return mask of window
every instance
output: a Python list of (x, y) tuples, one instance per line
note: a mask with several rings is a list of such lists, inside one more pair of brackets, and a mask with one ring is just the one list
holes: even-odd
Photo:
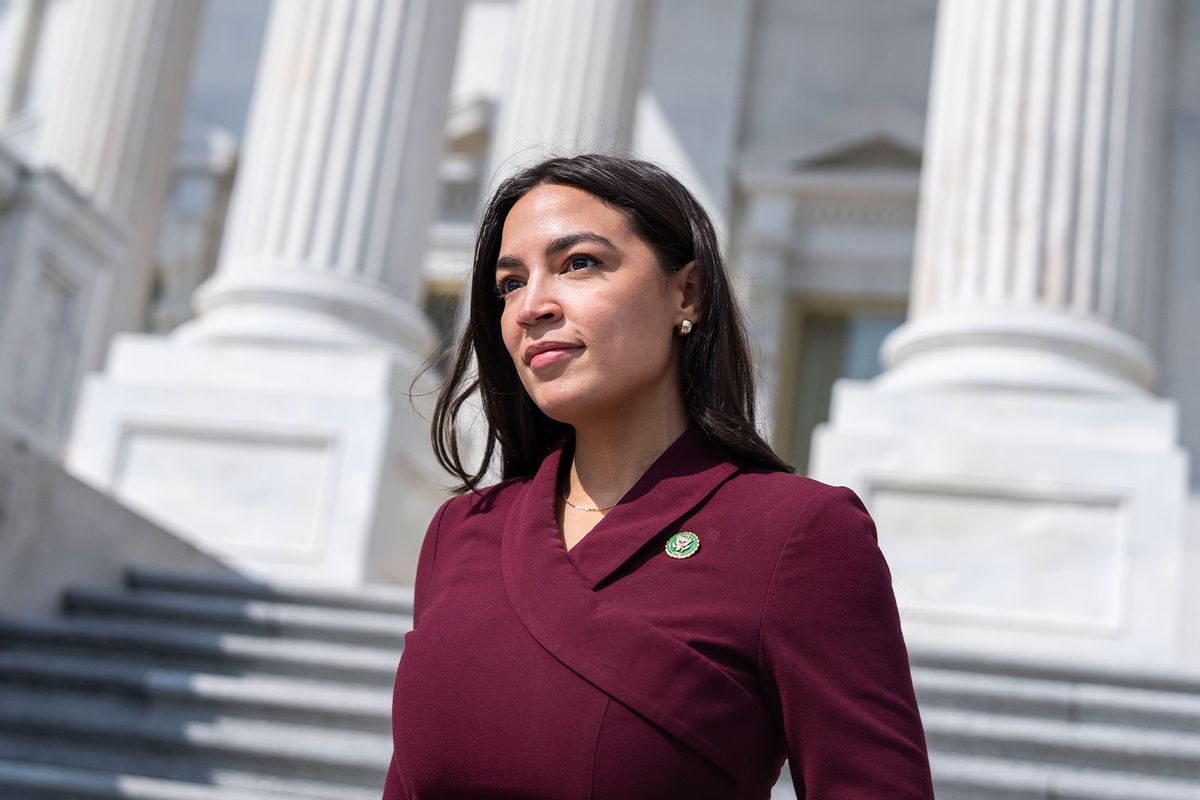
[(437, 365), (443, 376), (447, 373), (453, 360), (453, 353), (447, 348), (453, 348), (457, 343), (455, 336), (457, 332), (455, 327), (461, 291), (467, 291), (457, 286), (437, 284), (427, 287), (423, 308), (433, 326), (438, 339), (439, 356), (437, 360)]
[(905, 309), (886, 307), (863, 307), (844, 309), (800, 309), (795, 316), (795, 337), (791, 351), (795, 356), (790, 396), (784, 399), (784, 411), (779, 416), (785, 427), (785, 442), (790, 432), (791, 458), (798, 472), (808, 472), (811, 436), (816, 425), (828, 419), (832, 387), (839, 378), (866, 380), (873, 378), (882, 372), (879, 351), (884, 338), (905, 320)]

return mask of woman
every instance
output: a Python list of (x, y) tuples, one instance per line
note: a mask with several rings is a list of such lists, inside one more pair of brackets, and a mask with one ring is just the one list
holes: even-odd
[[(464, 482), (434, 515), (423, 542), (416, 576), (413, 630), (407, 634), (393, 694), (394, 755), (384, 790), (385, 800), (407, 797), (678, 798), (767, 798), (787, 758), (798, 796), (824, 800), (933, 798), (926, 748), (888, 571), (869, 515), (854, 491), (795, 475), (755, 432), (752, 372), (743, 328), (710, 221), (695, 199), (671, 176), (644, 161), (585, 154), (543, 162), (502, 183), (484, 213), (475, 252), (468, 323), (436, 410), (434, 445), (441, 463)], [(489, 443), (478, 475), (462, 469), (453, 420), (465, 397), (477, 389), (503, 464), (503, 481), (476, 489), (493, 451)], [(471, 353), (477, 357), (478, 381), (461, 390)]]

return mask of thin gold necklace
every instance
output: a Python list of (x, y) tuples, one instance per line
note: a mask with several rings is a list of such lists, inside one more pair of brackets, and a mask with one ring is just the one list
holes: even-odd
[(611, 509), (618, 503), (605, 507), (592, 507), (576, 505), (567, 498), (568, 489), (562, 493), (562, 499), (569, 505), (578, 510), (585, 511), (591, 511), (596, 512)]

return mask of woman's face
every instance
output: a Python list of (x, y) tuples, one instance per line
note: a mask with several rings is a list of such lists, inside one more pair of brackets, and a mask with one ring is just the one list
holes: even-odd
[[(624, 214), (582, 189), (545, 183), (530, 190), (513, 205), (504, 224), (496, 273), (497, 290), (503, 294), (502, 337), (526, 391), (547, 417), (569, 424), (620, 418), (642, 403), (677, 402), (681, 392), (678, 358), (680, 343), (677, 330), (684, 317), (698, 323), (693, 282), (687, 282), (696, 265), (692, 263), (671, 276), (662, 270), (651, 247), (635, 233)], [(552, 341), (564, 343), (569, 348), (527, 358), (527, 348)]]

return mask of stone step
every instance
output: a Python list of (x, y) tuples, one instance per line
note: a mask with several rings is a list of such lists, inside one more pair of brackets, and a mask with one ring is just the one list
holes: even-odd
[(1089, 666), (1052, 660), (1048, 658), (1034, 660), (950, 651), (923, 646), (909, 648), (910, 663), (914, 669), (925, 668), (948, 672), (1040, 679), (1063, 682), (1144, 689), (1200, 696), (1200, 672), (1189, 674), (1152, 669), (1134, 663), (1126, 667), (1104, 666)]
[(65, 612), (75, 617), (130, 618), (178, 622), (190, 627), (198, 625), (269, 636), (351, 642), (370, 646), (397, 649), (402, 647), (404, 634), (412, 628), (412, 617), (405, 614), (306, 605), (249, 599), (148, 590), (120, 592), (73, 589), (64, 593), (63, 606)]
[(129, 699), (67, 691), (9, 687), (0, 689), (0, 730), (10, 737), (17, 734), (58, 744), (102, 742), (107, 748), (122, 744), (132, 752), (187, 757), (211, 770), (233, 769), (367, 787), (380, 786), (393, 750), (390, 735), (218, 715), (205, 709), (188, 713), (153, 712), (145, 703)]
[(77, 689), (144, 699), (161, 708), (202, 708), (243, 716), (382, 732), (389, 730), (391, 707), (391, 688), (375, 687), (266, 674), (246, 673), (233, 675), (165, 669), (134, 661), (108, 661), (85, 657), (9, 650), (0, 652), (0, 685), (38, 686), (53, 689)]
[(53, 798), (57, 800), (83, 798), (146, 798), (180, 800), (279, 800), (283, 795), (257, 792), (138, 776), (117, 775), (67, 767), (15, 762), (0, 760), (0, 796), (12, 800), (24, 800), (28, 798)]
[(151, 623), (63, 619), (28, 621), (0, 618), (0, 650), (20, 647), (27, 651), (86, 654), (95, 658), (111, 660), (134, 658), (194, 671), (236, 672), (245, 670), (314, 677), (331, 680), (390, 686), (393, 682), (401, 650), (296, 639), (283, 639), (208, 631), (182, 630), (177, 626)]
[(269, 583), (240, 577), (142, 567), (132, 567), (126, 570), (125, 578), (127, 586), (136, 590), (156, 590), (261, 600), (312, 606), (319, 606), (408, 615), (412, 613), (413, 592), (411, 587), (384, 585), (370, 586), (354, 589), (291, 583)]
[(931, 764), (937, 800), (1200, 800), (1200, 782), (1149, 775), (1137, 775), (1105, 769), (1075, 767), (1058, 764), (1037, 763), (1025, 760), (980, 756), (931, 750)]
[(1200, 736), (1185, 732), (1096, 723), (1082, 723), (937, 708), (922, 708), (922, 717), (929, 749), (963, 754), (1032, 761), (1074, 767), (1100, 768), (1168, 778), (1200, 780)]
[[(290, 778), (281, 778), (228, 770), (219, 772), (198, 767), (188, 759), (157, 759), (94, 748), (80, 749), (53, 743), (12, 742), (11, 737), (0, 732), (0, 798), (7, 800), (285, 800), (378, 800), (382, 787), (356, 787)], [(149, 768), (164, 774), (146, 774), (124, 771), (127, 763), (135, 768)], [(53, 756), (49, 761), (23, 760), (27, 755), (35, 759)]]
[(1070, 721), (1123, 724), (1170, 729), (1200, 733), (1200, 695), (1166, 690), (1128, 687), (1004, 675), (959, 672), (915, 666), (912, 672), (919, 702), (922, 708), (946, 707), (1011, 715), (1026, 715)]
[[(391, 685), (411, 618), (411, 590), (375, 587), (362, 592), (336, 588), (272, 584), (192, 573), (131, 569), (124, 592), (71, 590), (63, 600), (70, 617), (46, 623), (0, 620), (0, 798), (151, 797), (215, 800), (379, 797), (390, 751)], [(1200, 677), (1108, 669), (920, 650), (910, 653), (940, 800), (1117, 800), (1200, 800)], [(31, 783), (61, 771), (64, 782), (38, 787)], [(785, 778), (771, 795), (789, 797)]]

